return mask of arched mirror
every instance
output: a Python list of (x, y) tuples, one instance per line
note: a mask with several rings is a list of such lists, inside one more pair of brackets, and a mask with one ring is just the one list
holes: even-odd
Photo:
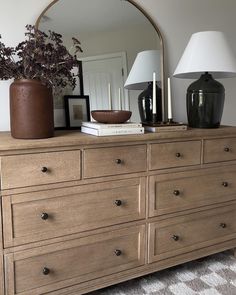
[[(71, 37), (76, 37), (81, 43), (83, 53), (79, 54), (79, 58), (82, 62), (82, 67), (83, 79), (78, 82), (75, 90), (67, 89), (62, 93), (56, 94), (54, 98), (55, 118), (56, 127), (63, 125), (63, 95), (89, 95), (90, 105), (90, 110), (99, 109), (108, 109), (108, 100), (109, 86), (112, 99), (113, 109), (118, 109), (121, 103), (123, 109), (128, 109), (132, 111), (131, 121), (140, 121), (137, 98), (141, 91), (135, 90), (127, 90), (123, 87), (138, 53), (142, 51), (151, 50), (160, 50), (160, 79), (159, 84), (162, 90), (162, 97), (164, 97), (163, 92), (164, 87), (163, 70), (163, 46), (162, 37), (158, 28), (145, 11), (132, 0), (54, 0), (41, 14), (36, 23), (36, 27), (45, 32), (49, 30), (62, 34), (65, 45), (70, 49), (72, 45)], [(161, 104), (163, 109), (164, 103)]]

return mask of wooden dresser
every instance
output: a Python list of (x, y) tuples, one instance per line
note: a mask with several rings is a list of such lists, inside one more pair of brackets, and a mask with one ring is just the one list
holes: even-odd
[(1, 208), (0, 217), (2, 232), (0, 236), (0, 294), (13, 295), (77, 295), (120, 282), (227, 249), (236, 248), (236, 127), (222, 127), (218, 129), (199, 129), (177, 132), (125, 136), (103, 137), (90, 136), (76, 132), (58, 132), (54, 138), (42, 140), (15, 140), (7, 133), (0, 133)]

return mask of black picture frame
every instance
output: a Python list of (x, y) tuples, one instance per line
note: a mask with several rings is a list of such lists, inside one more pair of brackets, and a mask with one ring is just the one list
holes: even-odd
[(89, 96), (87, 95), (65, 95), (64, 97), (65, 109), (66, 129), (81, 129), (82, 122), (85, 121), (90, 121), (90, 111)]

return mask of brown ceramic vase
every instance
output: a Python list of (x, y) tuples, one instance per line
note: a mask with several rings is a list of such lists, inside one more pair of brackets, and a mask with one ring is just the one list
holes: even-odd
[(54, 126), (53, 105), (53, 101), (52, 90), (43, 85), (40, 81), (34, 80), (20, 79), (22, 80), (15, 80), (10, 86), (10, 119), (11, 133), (12, 137), (20, 139), (39, 139), (52, 137), (54, 134)]

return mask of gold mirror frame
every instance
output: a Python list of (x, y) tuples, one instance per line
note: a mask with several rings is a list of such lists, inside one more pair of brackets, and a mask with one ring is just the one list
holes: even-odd
[[(139, 5), (133, 0), (124, 0), (130, 3), (138, 9), (150, 22), (154, 28), (157, 33), (160, 40), (161, 58), (161, 75), (162, 79), (161, 81), (162, 99), (162, 111), (163, 121), (165, 121), (165, 84), (164, 65), (164, 44), (162, 35), (157, 25), (148, 13)], [(46, 6), (46, 7), (41, 13), (37, 19), (35, 26), (37, 29), (39, 26), (39, 24), (42, 18), (49, 9), (58, 2), (63, 0), (53, 0), (50, 4)]]

